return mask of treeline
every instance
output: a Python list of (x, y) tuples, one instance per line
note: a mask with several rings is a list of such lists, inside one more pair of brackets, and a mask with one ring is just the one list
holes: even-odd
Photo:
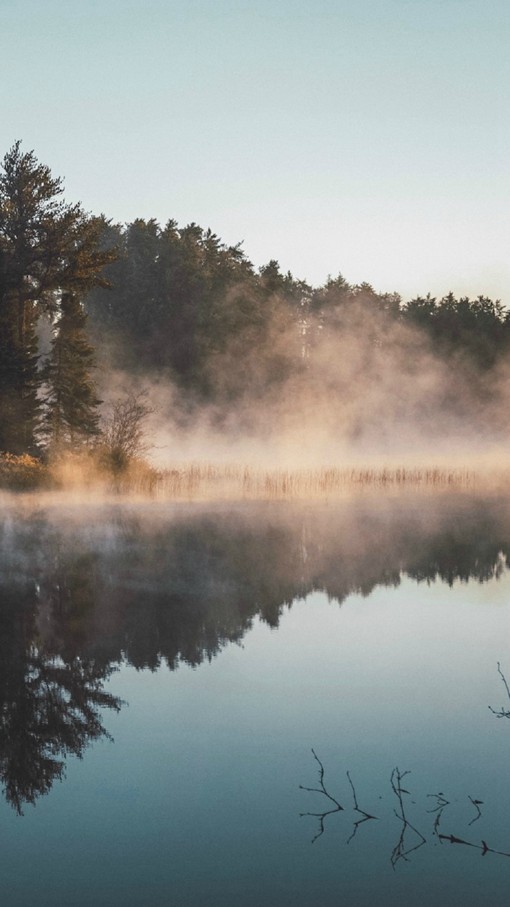
[(366, 336), (373, 345), (383, 342), (390, 326), (397, 324), (420, 330), (443, 361), (466, 359), (479, 370), (486, 371), (493, 367), (510, 349), (510, 314), (500, 301), (483, 296), (472, 299), (449, 294), (439, 299), (429, 295), (404, 302), (397, 293), (377, 293), (368, 283), (352, 286), (341, 275), (317, 289), (281, 270), (276, 259), (256, 271), (239, 245), (225, 246), (215, 234), (193, 223), (181, 229), (172, 219), (163, 228), (154, 220), (137, 220), (124, 227), (110, 225), (104, 239), (108, 247), (118, 249), (118, 258), (104, 269), (111, 289), (94, 288), (84, 301), (97, 337), (110, 337), (110, 352), (117, 366), (136, 373), (163, 373), (193, 398), (210, 398), (218, 402), (266, 392), (295, 373), (313, 367), (314, 353), (327, 335), (331, 339), (348, 332)]
[(104, 237), (106, 247), (118, 250), (118, 258), (105, 269), (110, 289), (104, 292), (99, 286), (87, 296), (85, 303), (94, 335), (107, 342), (112, 363), (130, 373), (166, 375), (191, 400), (209, 399), (232, 400), (247, 394), (264, 394), (274, 383), (287, 377), (300, 363), (305, 300), (309, 291), (306, 284), (280, 272), (277, 262), (273, 261), (256, 271), (239, 245), (227, 246), (215, 234), (193, 223), (181, 229), (172, 219), (163, 228), (153, 220), (137, 220), (125, 227), (109, 225)]
[[(404, 303), (396, 293), (378, 293), (368, 284), (353, 286), (339, 276), (318, 289), (281, 271), (276, 259), (256, 270), (239, 244), (227, 246), (213, 233), (194, 224), (181, 228), (172, 219), (163, 227), (153, 220), (118, 226), (62, 201), (62, 182), (17, 142), (4, 158), (0, 178), (0, 451), (12, 454), (46, 455), (68, 448), (90, 447), (105, 437), (100, 418), (101, 396), (94, 379), (97, 358), (101, 360), (103, 389), (108, 383), (108, 369), (120, 369), (129, 376), (170, 382), (179, 393), (182, 412), (190, 413), (205, 402), (215, 405), (219, 416), (247, 402), (277, 400), (283, 389), (311, 387), (316, 394), (328, 393), (340, 410), (353, 385), (362, 381), (380, 382), (380, 367), (372, 368), (377, 357), (394, 355), (395, 343), (411, 362), (416, 354), (416, 339), (451, 374), (469, 381), (483, 403), (490, 391), (486, 376), (507, 359), (510, 342), (510, 315), (502, 303), (488, 298), (420, 297)], [(349, 370), (342, 367), (354, 342), (361, 351)], [(323, 380), (319, 363), (329, 361), (327, 377)], [(42, 323), (49, 325), (50, 341), (45, 344)]]

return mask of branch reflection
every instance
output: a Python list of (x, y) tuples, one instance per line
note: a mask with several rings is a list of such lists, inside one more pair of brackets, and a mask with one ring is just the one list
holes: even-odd
[[(391, 772), (389, 784), (398, 805), (393, 809), (393, 814), (400, 822), (400, 833), (393, 847), (389, 859), (394, 871), (400, 861), (409, 862), (411, 855), (427, 844), (427, 838), (409, 818), (406, 800), (412, 792), (403, 786), (404, 779), (412, 773), (408, 770), (402, 771), (396, 766)], [(421, 808), (425, 815), (434, 816), (431, 836), (441, 843), (446, 842), (478, 850), (484, 856), (489, 853), (499, 856), (510, 858), (510, 852), (490, 846), (484, 838), (479, 843), (452, 833), (447, 833), (440, 830), (443, 815), (452, 802), (442, 792), (434, 794), (427, 794), (425, 798), (435, 800), (433, 808)], [(337, 801), (324, 786), (325, 767), (313, 749), (311, 750), (320, 767), (320, 788), (312, 788), (299, 786), (301, 790), (323, 794), (336, 803), (338, 808), (322, 812), (310, 812), (299, 813), (300, 817), (307, 816), (319, 817), (320, 823), (319, 832), (312, 838), (312, 843), (322, 836), (325, 830), (324, 821), (326, 817), (343, 810)], [(356, 792), (349, 771), (346, 774), (352, 789), (354, 802), (353, 812), (362, 814), (363, 818), (359, 820), (350, 816), (349, 821), (352, 825), (352, 832), (346, 843), (350, 843), (355, 836), (359, 826), (367, 820), (379, 818), (370, 814), (359, 808)], [(475, 807), (476, 814), (467, 824), (468, 828), (481, 818), (483, 801), (468, 795), (466, 799)], [(412, 800), (413, 805), (419, 809), (418, 801)]]
[[(510, 709), (506, 709), (502, 706), (498, 711), (489, 705), (489, 710), (499, 718), (510, 718)], [(500, 663), (498, 661), (497, 666), (498, 673), (499, 673), (506, 691), (509, 701), (510, 699), (510, 689), (505, 676), (501, 669)]]
[(400, 835), (391, 855), (391, 864), (394, 869), (400, 859), (407, 860), (411, 854), (426, 843), (426, 839), (421, 833), (409, 820), (407, 816), (404, 804), (404, 795), (409, 795), (409, 790), (402, 788), (402, 780), (411, 773), (408, 771), (401, 772), (396, 766), (391, 773), (390, 783), (392, 790), (396, 797), (398, 802), (398, 809), (394, 810), (395, 814), (402, 824)]
[(331, 815), (338, 812), (343, 811), (343, 807), (336, 799), (326, 788), (324, 782), (324, 768), (322, 763), (312, 748), (312, 754), (319, 766), (319, 787), (315, 788), (307, 787), (300, 785), (300, 789), (310, 792), (318, 793), (326, 797), (330, 802), (334, 804), (333, 808), (322, 812), (311, 812), (301, 813), (300, 816), (313, 816), (319, 818), (319, 830), (312, 840), (313, 844), (324, 832), (324, 823), (326, 818)]

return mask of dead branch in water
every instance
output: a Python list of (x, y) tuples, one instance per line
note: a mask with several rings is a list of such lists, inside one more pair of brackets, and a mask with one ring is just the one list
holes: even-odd
[(480, 809), (480, 805), (483, 805), (483, 801), (477, 799), (473, 799), (469, 794), (468, 798), (473, 805), (477, 811), (477, 813), (475, 816), (468, 824), (470, 826), (480, 819), (482, 814)]
[(436, 798), (436, 806), (426, 812), (431, 813), (435, 813), (435, 816), (433, 833), (440, 837), (439, 832), (439, 827), (442, 816), (445, 809), (451, 803), (444, 796), (442, 792), (435, 794), (428, 794), (427, 797), (432, 798), (432, 797)]
[(460, 838), (452, 834), (448, 835), (443, 834), (439, 834), (439, 838), (450, 843), (466, 846), (480, 850), (483, 857), (488, 853), (499, 855), (510, 858), (510, 853), (497, 850), (490, 847), (483, 839), (480, 844), (473, 843)]
[[(396, 766), (391, 773), (390, 782), (392, 790), (397, 799), (397, 807), (392, 811), (401, 824), (400, 835), (391, 854), (390, 860), (393, 870), (401, 859), (408, 862), (411, 854), (427, 843), (427, 839), (410, 821), (406, 812), (405, 797), (410, 795), (410, 791), (403, 787), (402, 780), (411, 773), (407, 771), (401, 772)], [(451, 805), (451, 801), (447, 799), (443, 792), (433, 794), (428, 794), (427, 798), (435, 799), (435, 805), (425, 811), (429, 814), (434, 814), (433, 833), (441, 843), (446, 842), (479, 850), (484, 857), (487, 853), (510, 858), (510, 853), (491, 847), (483, 838), (479, 844), (451, 833), (447, 834), (440, 831), (440, 825), (446, 808)], [(319, 812), (300, 813), (300, 816), (312, 816), (319, 819), (319, 830), (312, 840), (312, 843), (325, 832), (325, 819), (330, 815), (344, 810), (340, 803), (327, 789), (324, 780), (325, 771), (323, 764), (312, 748), (312, 753), (319, 767), (319, 787), (306, 787), (299, 784), (299, 789), (321, 794), (326, 797), (334, 806), (334, 808)], [(360, 808), (356, 790), (349, 771), (346, 771), (347, 777), (352, 791), (354, 812), (360, 814), (361, 818), (353, 823), (353, 830), (346, 842), (347, 845), (355, 836), (360, 825), (371, 819), (379, 819)], [(467, 825), (471, 826), (482, 817), (481, 807), (483, 801), (468, 795), (468, 799), (475, 808), (476, 814)], [(409, 842), (409, 833), (413, 833), (413, 838)]]
[(323, 795), (334, 804), (334, 808), (326, 811), (317, 813), (311, 812), (300, 813), (300, 817), (307, 816), (313, 816), (319, 818), (319, 831), (312, 840), (313, 844), (324, 832), (324, 823), (327, 816), (343, 810), (341, 804), (329, 793), (324, 784), (324, 767), (321, 761), (312, 747), (312, 754), (319, 766), (319, 788), (306, 787), (302, 785), (298, 785), (300, 789), (310, 792), (318, 793)]
[[(426, 839), (407, 818), (404, 805), (403, 796), (410, 793), (402, 787), (402, 780), (411, 773), (409, 771), (401, 772), (396, 766), (392, 772), (390, 781), (392, 789), (397, 798), (400, 811), (394, 810), (396, 817), (402, 822), (402, 826), (400, 836), (394, 848), (390, 859), (393, 870), (400, 859), (407, 861), (410, 854), (418, 849), (426, 843)], [(418, 841), (411, 847), (406, 846), (406, 835), (409, 830), (413, 832), (418, 837)]]
[(354, 822), (353, 830), (351, 835), (346, 842), (348, 845), (355, 836), (360, 825), (369, 820), (377, 820), (378, 817), (376, 817), (366, 812), (359, 807), (355, 788), (350, 775), (349, 771), (346, 772), (352, 790), (354, 803), (354, 810), (364, 817)]
[[(488, 707), (492, 713), (496, 715), (496, 717), (501, 718), (510, 718), (510, 710), (503, 707), (499, 710), (494, 709), (490, 704)], [(497, 664), (497, 670), (501, 677), (507, 693), (508, 697), (510, 701), (510, 689), (505, 676), (502, 671), (500, 665), (500, 661)]]

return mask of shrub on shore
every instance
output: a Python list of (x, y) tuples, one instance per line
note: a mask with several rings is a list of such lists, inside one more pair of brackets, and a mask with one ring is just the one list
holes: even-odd
[(27, 454), (17, 455), (6, 453), (0, 453), (0, 487), (15, 491), (32, 490), (47, 487), (51, 483), (49, 470), (41, 461)]

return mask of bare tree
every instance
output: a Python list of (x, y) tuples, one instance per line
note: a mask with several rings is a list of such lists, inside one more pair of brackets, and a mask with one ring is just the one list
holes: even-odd
[(132, 393), (126, 395), (112, 404), (110, 411), (103, 424), (100, 444), (106, 461), (115, 472), (119, 472), (126, 468), (130, 461), (140, 457), (150, 449), (151, 445), (146, 440), (144, 423), (147, 417), (154, 412), (147, 399), (147, 392), (143, 391), (136, 394)]

